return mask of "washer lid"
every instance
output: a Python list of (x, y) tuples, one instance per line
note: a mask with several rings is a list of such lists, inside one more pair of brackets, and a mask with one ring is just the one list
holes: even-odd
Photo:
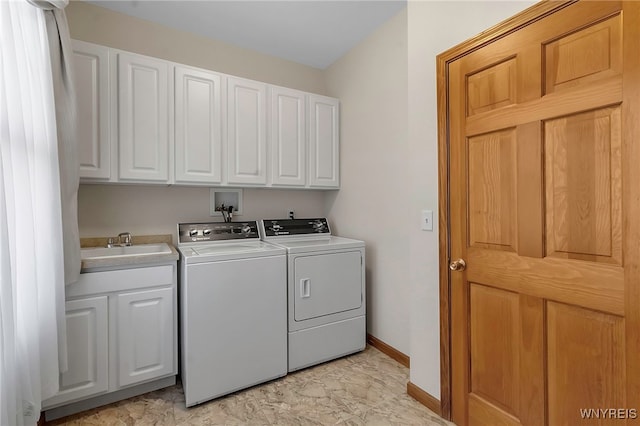
[(242, 259), (269, 256), (284, 255), (286, 252), (284, 248), (271, 244), (260, 241), (231, 241), (233, 242), (208, 244), (196, 244), (182, 245), (178, 247), (182, 260), (188, 264), (216, 261)]

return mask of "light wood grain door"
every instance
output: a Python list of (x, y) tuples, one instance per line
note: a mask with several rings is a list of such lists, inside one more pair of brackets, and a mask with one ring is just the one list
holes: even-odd
[(467, 52), (448, 64), (448, 112), (450, 261), (464, 259), (466, 270), (450, 272), (451, 310), (451, 398), (453, 420), (459, 425), (574, 425), (637, 424), (640, 413), (639, 370), (640, 307), (639, 238), (640, 159), (638, 47), (639, 7), (636, 2), (623, 3), (613, 1), (570, 3), (480, 48)]

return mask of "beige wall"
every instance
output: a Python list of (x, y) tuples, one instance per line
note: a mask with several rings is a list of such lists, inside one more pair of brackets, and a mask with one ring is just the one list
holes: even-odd
[[(195, 66), (315, 93), (326, 94), (323, 71), (316, 69), (170, 28), (78, 1), (72, 1), (66, 9), (72, 38), (99, 44)], [(182, 221), (204, 221), (212, 219), (209, 215), (209, 189), (181, 187), (98, 185), (81, 185), (79, 193), (79, 228), (82, 237), (114, 235), (124, 230), (137, 234), (174, 233), (176, 224)], [(244, 194), (244, 213), (242, 218), (255, 219), (270, 217), (285, 217), (289, 210), (294, 210), (298, 217), (323, 216), (324, 191), (277, 190), (273, 189), (245, 189)]]
[(323, 71), (317, 69), (274, 57), (219, 41), (213, 40), (113, 11), (80, 1), (72, 1), (65, 10), (68, 18), (72, 38), (104, 45), (111, 47), (229, 74), (325, 95)]
[(330, 220), (338, 234), (366, 240), (368, 332), (404, 353), (409, 353), (410, 305), (409, 258), (408, 234), (411, 228), (410, 220), (407, 159), (409, 155), (407, 141), (407, 16), (405, 8), (326, 70), (326, 81), (328, 92), (341, 100), (341, 190), (327, 195), (326, 208)]
[(530, 1), (434, 1), (430, 2), (408, 1), (408, 59), (409, 127), (408, 140), (409, 154), (407, 161), (410, 171), (409, 175), (407, 207), (411, 211), (410, 256), (411, 307), (411, 366), (410, 377), (411, 381), (438, 399), (440, 395), (439, 345), (438, 233), (419, 232), (420, 209), (438, 210), (437, 169), (437, 117), (435, 59), (438, 54), (513, 15), (535, 3)]
[[(128, 185), (81, 185), (79, 193), (79, 225), (81, 237), (106, 236), (114, 236), (123, 231), (129, 231), (136, 235), (171, 234), (175, 236), (177, 223), (222, 220), (218, 217), (211, 218), (209, 211), (210, 189), (202, 187), (146, 186)], [(243, 214), (235, 218), (241, 220), (286, 217), (292, 209), (297, 217), (306, 217), (323, 216), (323, 196), (321, 192), (295, 190), (261, 189), (245, 189), (243, 191)]]

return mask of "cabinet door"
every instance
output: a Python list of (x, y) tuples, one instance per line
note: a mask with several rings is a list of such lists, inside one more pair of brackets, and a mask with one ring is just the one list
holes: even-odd
[(231, 184), (266, 184), (266, 84), (258, 82), (232, 77), (228, 77), (228, 95), (227, 99), (228, 111), (227, 168), (227, 181)]
[(222, 130), (221, 125), (221, 76), (217, 74), (195, 70), (189, 68), (177, 66), (175, 70), (175, 164), (176, 182), (214, 183), (219, 184), (222, 178), (221, 169), (222, 164), (221, 155)]
[(166, 183), (169, 179), (168, 108), (168, 62), (129, 53), (118, 53), (118, 84), (119, 180), (128, 180), (160, 182)]
[(117, 350), (118, 386), (122, 387), (175, 373), (174, 364), (174, 343), (175, 335), (174, 316), (175, 304), (173, 287), (118, 294), (117, 299)]
[(309, 186), (314, 187), (339, 188), (339, 103), (337, 99), (316, 95), (309, 95)]
[(60, 375), (60, 388), (59, 393), (43, 402), (43, 407), (49, 407), (74, 400), (88, 397), (108, 390), (108, 323), (107, 296), (88, 298), (66, 302), (67, 351), (68, 355), (68, 370)]
[(306, 182), (306, 148), (305, 93), (294, 90), (278, 87), (271, 87), (271, 95), (270, 136), (272, 185), (304, 186)]
[(79, 160), (80, 164), (80, 178), (107, 180), (111, 177), (110, 172), (111, 167), (109, 129), (109, 49), (106, 47), (73, 40), (73, 54), (77, 111)]

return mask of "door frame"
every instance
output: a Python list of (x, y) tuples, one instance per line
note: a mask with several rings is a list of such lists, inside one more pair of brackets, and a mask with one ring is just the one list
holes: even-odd
[(441, 388), (440, 395), (441, 414), (443, 418), (450, 420), (452, 415), (452, 384), (451, 309), (451, 280), (449, 267), (450, 257), (450, 217), (449, 200), (450, 196), (449, 137), (449, 102), (447, 89), (449, 82), (449, 64), (454, 61), (498, 39), (506, 36), (530, 24), (556, 12), (578, 1), (579, 0), (567, 0), (553, 1), (545, 0), (528, 8), (516, 15), (492, 27), (472, 38), (438, 55), (436, 59), (438, 138), (438, 163), (439, 259), (440, 355)]

